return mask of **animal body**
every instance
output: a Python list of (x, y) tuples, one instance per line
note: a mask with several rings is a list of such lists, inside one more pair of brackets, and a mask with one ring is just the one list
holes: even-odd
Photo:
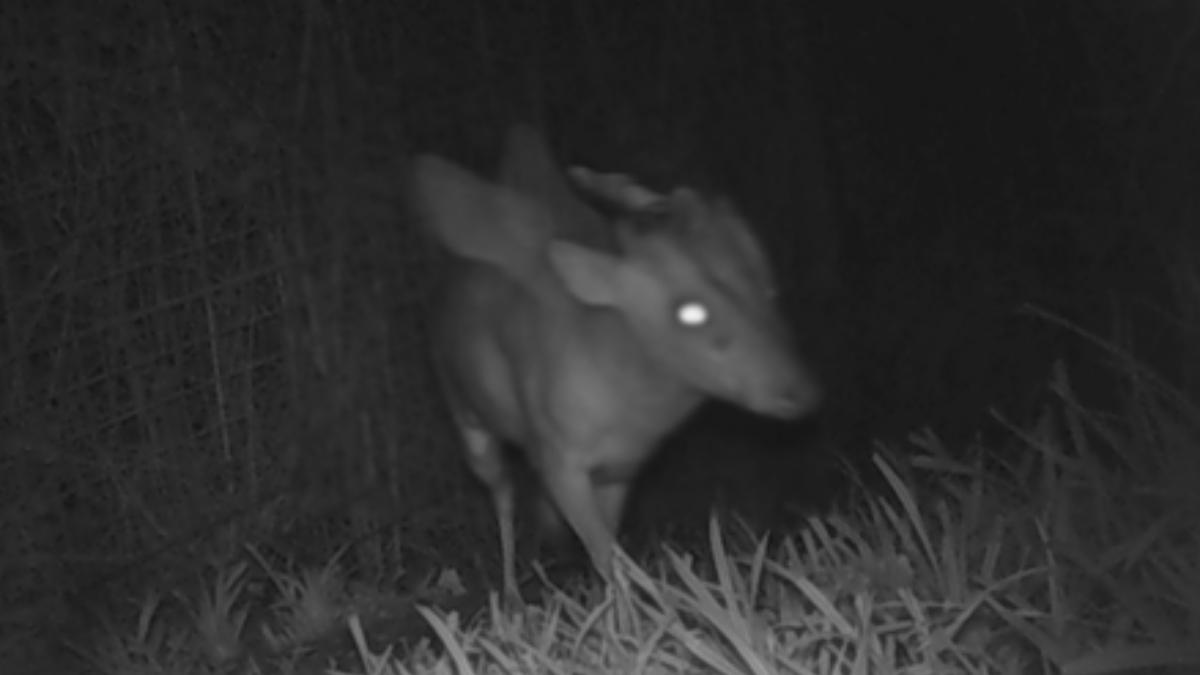
[[(710, 396), (770, 417), (796, 418), (816, 408), (820, 398), (819, 384), (798, 356), (776, 306), (773, 273), (756, 237), (731, 203), (684, 187), (662, 195), (621, 174), (602, 174), (578, 167), (565, 172), (555, 161), (543, 137), (530, 127), (516, 126), (509, 132), (497, 181), (488, 180), (438, 156), (424, 155), (413, 162), (413, 193), (423, 227), (457, 259), (433, 318), (433, 357), (472, 471), (490, 489), (498, 522), (506, 601), (519, 602), (515, 573), (515, 487), (504, 444), (516, 445), (534, 470), (549, 500), (583, 543), (596, 570), (608, 578), (621, 516), (632, 482), (660, 441)], [(605, 216), (583, 198), (604, 207)]]

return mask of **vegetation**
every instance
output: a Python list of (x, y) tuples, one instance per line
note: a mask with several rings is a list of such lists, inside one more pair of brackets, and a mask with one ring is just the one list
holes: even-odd
[[(546, 588), (541, 602), (516, 615), (503, 613), (493, 593), (490, 606), (470, 615), (439, 608), (463, 591), (452, 570), (442, 570), (423, 587), (401, 597), (380, 587), (356, 589), (333, 561), (321, 569), (276, 569), (253, 549), (254, 574), (245, 562), (216, 569), (204, 588), (168, 599), (152, 594), (142, 602), (134, 623), (120, 624), (88, 655), (103, 673), (219, 672), (233, 662), (244, 672), (485, 673), (629, 672), (634, 673), (1031, 673), (1193, 672), (1200, 667), (1200, 497), (1195, 449), (1200, 437), (1200, 411), (1129, 364), (1133, 387), (1123, 416), (1105, 416), (1080, 406), (1062, 370), (1055, 376), (1055, 400), (1032, 428), (1013, 428), (1006, 444), (950, 453), (930, 431), (909, 439), (920, 450), (902, 472), (882, 452), (875, 461), (891, 490), (825, 516), (813, 516), (794, 532), (756, 539), (742, 528), (725, 529), (713, 518), (706, 556), (693, 556), (669, 548), (639, 565), (622, 555), (612, 587)], [(428, 627), (398, 617), (415, 611)]]

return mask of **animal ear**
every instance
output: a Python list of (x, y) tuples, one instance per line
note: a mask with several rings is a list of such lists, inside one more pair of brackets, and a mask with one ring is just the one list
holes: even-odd
[(614, 173), (600, 173), (581, 166), (573, 166), (568, 169), (568, 174), (579, 188), (586, 193), (624, 211), (637, 212), (657, 207), (663, 202), (664, 196), (649, 189), (636, 182), (633, 178), (626, 174)]
[(771, 265), (759, 239), (752, 230), (746, 219), (728, 202), (721, 201), (717, 203), (714, 211), (715, 215), (723, 224), (731, 245), (737, 248), (746, 264), (752, 268), (758, 270), (764, 283), (769, 283)]
[(708, 198), (689, 188), (683, 187), (673, 191), (668, 199), (669, 208), (674, 215), (686, 225), (693, 241), (704, 253), (710, 265), (727, 269), (728, 273), (746, 276), (765, 288), (772, 285), (769, 261), (759, 241), (745, 219), (729, 201), (722, 197)]
[(550, 237), (550, 232), (580, 234), (583, 238), (607, 231), (607, 226), (601, 216), (581, 201), (573, 191), (544, 134), (528, 124), (515, 124), (506, 133), (499, 174), (500, 184), (535, 202), (547, 217), (546, 237)]
[(425, 155), (414, 160), (412, 180), (413, 196), (420, 212), (422, 226), (448, 250), (465, 258), (492, 263), (512, 272), (527, 265), (542, 238), (541, 233), (546, 230), (545, 213), (532, 201), (507, 188), (489, 182), (451, 162), (435, 156)]
[(612, 306), (618, 304), (621, 293), (620, 287), (625, 270), (623, 261), (615, 256), (563, 240), (555, 240), (548, 245), (547, 254), (552, 268), (562, 281), (570, 294), (585, 304), (599, 306)]

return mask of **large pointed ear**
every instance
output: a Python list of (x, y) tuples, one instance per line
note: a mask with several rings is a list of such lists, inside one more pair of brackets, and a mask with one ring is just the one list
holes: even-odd
[(548, 245), (547, 254), (552, 268), (562, 281), (570, 294), (585, 304), (599, 306), (612, 306), (617, 304), (626, 267), (621, 259), (609, 254), (563, 240), (555, 240)]
[(770, 277), (770, 261), (757, 234), (753, 231), (745, 217), (729, 202), (722, 199), (715, 204), (714, 210), (723, 216), (723, 220), (726, 226), (728, 235), (740, 251), (747, 264), (759, 270), (767, 281)]
[(680, 188), (673, 192), (670, 199), (674, 211), (684, 215), (695, 238), (709, 253), (710, 264), (736, 267), (741, 274), (746, 274), (766, 286), (772, 285), (769, 260), (760, 242), (749, 224), (732, 203), (724, 198), (707, 199), (689, 188)]
[(500, 171), (500, 182), (539, 204), (548, 212), (554, 232), (581, 241), (605, 240), (607, 225), (602, 218), (574, 194), (545, 136), (540, 130), (526, 124), (516, 124), (507, 131)]
[(449, 161), (425, 154), (414, 161), (412, 179), (413, 196), (419, 210), (423, 227), (450, 251), (465, 258), (496, 264), (506, 269), (515, 270), (527, 264), (538, 244), (546, 215), (531, 201), (506, 188), (491, 183)]

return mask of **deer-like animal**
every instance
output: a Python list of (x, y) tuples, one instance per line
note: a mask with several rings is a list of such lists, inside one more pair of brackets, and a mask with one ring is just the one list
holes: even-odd
[[(546, 495), (583, 543), (597, 572), (608, 579), (619, 525), (631, 483), (661, 440), (710, 396), (770, 417), (796, 418), (816, 408), (820, 398), (819, 384), (798, 356), (776, 306), (773, 277), (765, 255), (748, 225), (727, 200), (708, 198), (686, 187), (659, 195), (626, 176), (558, 167), (540, 133), (519, 125), (509, 132), (498, 182), (492, 182), (434, 155), (419, 156), (413, 165), (413, 193), (424, 228), (458, 260), (433, 319), (433, 358), (471, 469), (491, 491), (499, 529), (505, 601), (519, 604), (515, 572), (515, 486), (503, 445), (517, 445), (538, 476)], [(580, 194), (608, 207), (616, 216), (606, 216), (586, 204)]]

